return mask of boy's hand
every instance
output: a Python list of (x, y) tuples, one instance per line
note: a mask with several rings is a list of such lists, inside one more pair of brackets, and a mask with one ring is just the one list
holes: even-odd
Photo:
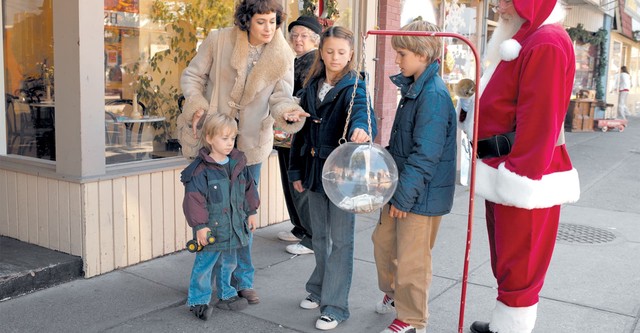
[(358, 128), (356, 128), (353, 133), (350, 139), (351, 142), (360, 143), (364, 143), (370, 141), (370, 138), (368, 134), (365, 130)]
[(408, 213), (398, 210), (394, 205), (390, 205), (389, 214), (390, 217), (395, 218), (406, 218), (407, 214)]
[(248, 220), (247, 220), (250, 231), (252, 232), (256, 229), (257, 225), (257, 214), (252, 215), (248, 216)]
[(207, 235), (210, 230), (210, 228), (206, 227), (197, 231), (196, 236), (197, 240), (199, 245), (204, 246), (208, 245)]

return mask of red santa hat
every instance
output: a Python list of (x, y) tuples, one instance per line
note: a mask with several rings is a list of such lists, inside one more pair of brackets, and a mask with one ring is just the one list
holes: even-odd
[(551, 15), (559, 1), (556, 0), (513, 0), (512, 3), (518, 15), (525, 20), (521, 27), (512, 38), (501, 43), (500, 48), (500, 53), (502, 60), (509, 61), (513, 60), (517, 58), (521, 49), (521, 43), (524, 40), (544, 23), (549, 21)]

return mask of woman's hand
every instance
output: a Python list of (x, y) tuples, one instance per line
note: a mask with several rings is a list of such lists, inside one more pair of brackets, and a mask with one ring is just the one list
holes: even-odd
[(305, 189), (303, 188), (302, 183), (299, 179), (298, 181), (295, 181), (291, 184), (293, 184), (294, 189), (300, 193), (304, 192)]
[(370, 138), (368, 134), (365, 130), (358, 128), (356, 128), (353, 133), (350, 139), (351, 142), (360, 143), (364, 143), (370, 141)]
[(192, 120), (192, 129), (194, 138), (197, 138), (197, 126), (204, 114), (204, 109), (198, 109), (194, 114)]
[(283, 115), (285, 121), (290, 122), (298, 122), (304, 120), (302, 119), (310, 116), (310, 114), (309, 113), (299, 110), (296, 111), (288, 112)]
[(406, 218), (407, 214), (407, 213), (402, 211), (398, 209), (393, 205), (390, 205), (389, 214), (390, 217), (393, 218)]
[(204, 246), (208, 245), (209, 244), (207, 239), (207, 235), (209, 231), (210, 233), (210, 228), (206, 227), (197, 231), (196, 236), (197, 240), (199, 245)]

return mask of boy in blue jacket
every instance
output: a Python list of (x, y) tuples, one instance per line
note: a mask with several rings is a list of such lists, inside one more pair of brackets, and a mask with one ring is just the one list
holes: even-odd
[[(439, 58), (442, 48), (441, 40), (435, 37), (393, 36), (392, 45), (397, 52), (396, 61), (402, 73), (390, 78), (401, 90), (402, 98), (397, 109), (391, 133), (388, 150), (398, 166), (399, 178), (397, 188), (391, 200), (382, 210), (379, 222), (372, 235), (379, 287), (385, 294), (383, 300), (375, 306), (378, 313), (388, 313), (396, 310), (396, 319), (382, 333), (413, 333), (425, 331), (428, 318), (428, 297), (432, 276), (431, 253), (442, 216), (450, 212), (452, 208), (456, 174), (456, 114), (449, 92), (439, 74)], [(425, 21), (414, 21), (401, 29), (405, 31), (439, 31), (438, 27)]]
[[(255, 229), (257, 217), (256, 212), (259, 206), (259, 198), (251, 173), (247, 170), (245, 154), (234, 148), (235, 139), (238, 131), (235, 119), (222, 113), (216, 113), (208, 117), (204, 125), (202, 141), (204, 145), (196, 158), (181, 174), (181, 180), (185, 187), (185, 195), (183, 203), (183, 209), (187, 222), (193, 229), (194, 236), (203, 249), (197, 253), (192, 270), (187, 304), (198, 319), (207, 320), (213, 311), (209, 304), (212, 292), (212, 270), (221, 253), (248, 245), (250, 233)], [(221, 276), (216, 277), (217, 296), (220, 300), (216, 305), (219, 309), (242, 310), (248, 306), (247, 299), (238, 296), (238, 292), (231, 284), (231, 275), (234, 267), (225, 267), (221, 271)], [(207, 235), (210, 231), (215, 240), (212, 245), (207, 243)]]

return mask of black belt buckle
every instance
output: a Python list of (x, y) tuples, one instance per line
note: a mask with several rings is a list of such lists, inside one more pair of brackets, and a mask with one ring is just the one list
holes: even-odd
[(477, 157), (480, 159), (497, 157), (504, 156), (510, 153), (512, 148), (515, 137), (515, 132), (511, 132), (509, 133), (499, 134), (486, 139), (478, 140), (476, 148), (477, 152)]

